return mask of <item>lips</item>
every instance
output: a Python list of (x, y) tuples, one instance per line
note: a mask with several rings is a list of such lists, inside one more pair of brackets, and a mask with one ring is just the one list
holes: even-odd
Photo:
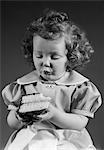
[(43, 69), (42, 67), (41, 73), (45, 75), (52, 75), (53, 74), (53, 70), (52, 69), (48, 67), (44, 67)]

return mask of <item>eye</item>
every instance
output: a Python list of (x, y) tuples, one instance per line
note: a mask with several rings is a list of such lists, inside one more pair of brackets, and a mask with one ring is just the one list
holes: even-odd
[(55, 60), (60, 59), (61, 56), (57, 55), (53, 55), (52, 54), (51, 59)]
[(36, 55), (36, 58), (42, 59), (40, 58), (44, 57), (40, 54), (37, 54), (39, 55)]

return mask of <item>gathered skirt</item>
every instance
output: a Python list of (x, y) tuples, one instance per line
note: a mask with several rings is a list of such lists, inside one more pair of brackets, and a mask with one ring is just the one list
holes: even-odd
[(86, 148), (84, 145), (80, 144), (78, 137), (75, 131), (75, 134), (68, 134), (69, 137), (68, 138), (66, 133), (66, 139), (65, 136), (65, 130), (44, 129), (40, 129), (38, 130), (32, 127), (28, 126), (27, 128), (24, 128), (19, 131), (15, 131), (11, 136), (9, 139), (7, 144), (4, 150), (95, 150), (95, 148), (92, 143), (87, 146)]

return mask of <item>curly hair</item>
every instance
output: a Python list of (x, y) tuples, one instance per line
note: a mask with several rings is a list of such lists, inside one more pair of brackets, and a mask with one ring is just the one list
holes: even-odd
[(67, 71), (73, 70), (78, 70), (81, 68), (90, 61), (90, 57), (91, 55), (94, 51), (86, 36), (85, 32), (80, 29), (76, 24), (71, 21), (66, 13), (54, 11), (52, 10), (47, 10), (43, 16), (38, 19), (34, 20), (33, 21), (29, 26), (24, 37), (22, 45), (24, 51), (25, 57), (29, 62), (31, 62), (35, 69), (35, 67), (33, 61), (33, 56), (32, 58), (33, 52), (33, 37), (38, 35), (39, 36), (45, 39), (50, 40), (56, 40), (61, 37), (64, 36), (65, 38), (66, 49), (68, 50), (67, 57), (67, 68), (66, 66)]

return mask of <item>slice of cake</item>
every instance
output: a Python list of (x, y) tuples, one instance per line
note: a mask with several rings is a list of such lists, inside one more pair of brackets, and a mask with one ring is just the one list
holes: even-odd
[(42, 95), (44, 94), (34, 94), (36, 95), (30, 94), (32, 95), (27, 95), (22, 97), (21, 105), (18, 111), (19, 116), (24, 119), (24, 121), (28, 122), (29, 119), (29, 121), (33, 119), (32, 118), (36, 117), (41, 114), (47, 113), (48, 112), (47, 109), (51, 101), (51, 98), (50, 97), (46, 97)]

